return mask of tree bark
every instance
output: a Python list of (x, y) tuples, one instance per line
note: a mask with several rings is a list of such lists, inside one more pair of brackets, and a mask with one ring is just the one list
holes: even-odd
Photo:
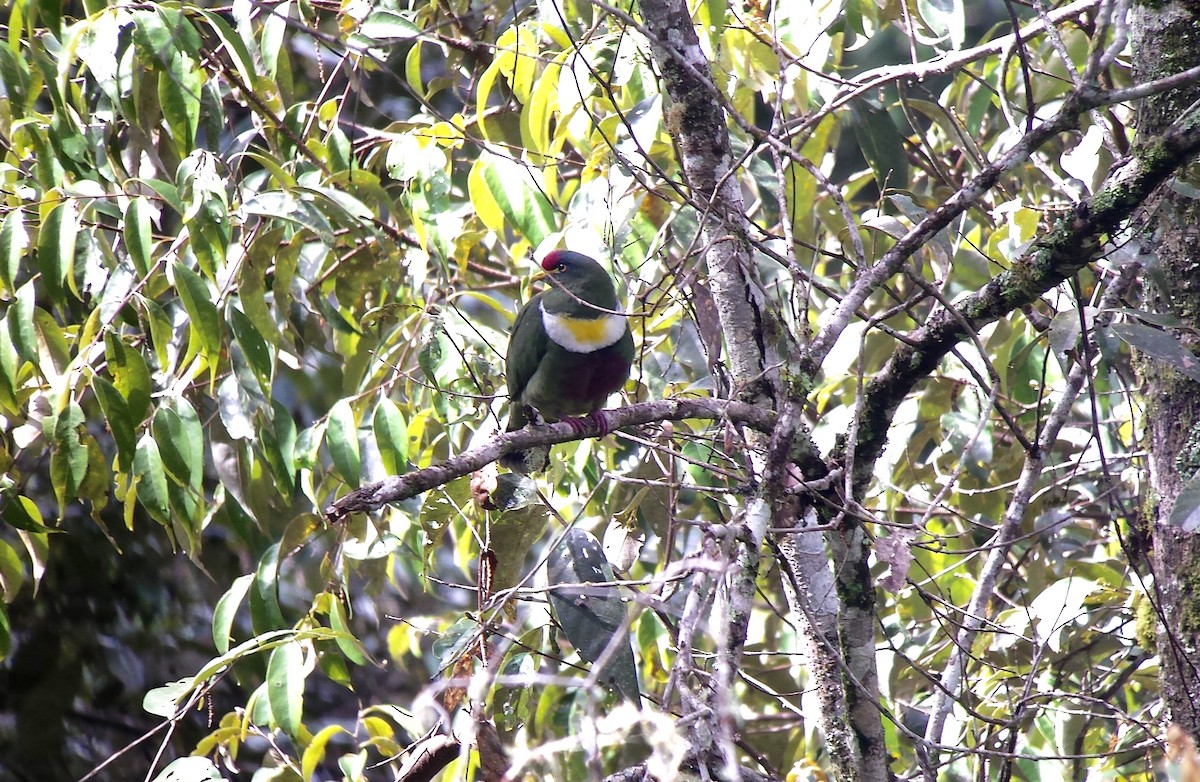
[[(1143, 509), (1152, 534), (1151, 564), (1160, 612), (1158, 651), (1162, 660), (1161, 686), (1168, 719), (1183, 726), (1193, 737), (1200, 737), (1200, 537), (1169, 523), (1181, 489), (1200, 470), (1200, 384), (1152, 357), (1139, 356), (1135, 364), (1146, 389), (1146, 444), (1149, 455), (1150, 496)], [(1145, 235), (1158, 258), (1146, 278), (1144, 308), (1176, 317), (1185, 326), (1174, 333), (1194, 355), (1200, 345), (1194, 331), (1200, 324), (1200, 201), (1168, 189)], [(1133, 29), (1134, 74), (1139, 83), (1200, 63), (1200, 7), (1190, 2), (1142, 3), (1135, 7)], [(1194, 86), (1146, 98), (1138, 110), (1137, 129), (1141, 136), (1156, 134), (1175, 121), (1200, 97), (1200, 89)]]
[[(668, 97), (667, 127), (677, 143), (688, 186), (701, 213), (700, 239), (709, 284), (725, 336), (734, 398), (777, 411), (792, 424), (777, 424), (770, 441), (751, 432), (751, 466), (760, 482), (773, 527), (795, 527), (798, 523), (792, 504), (781, 502), (793, 460), (805, 464), (823, 475), (826, 469), (816, 456), (811, 437), (793, 413), (802, 405), (805, 390), (780, 380), (780, 366), (797, 364), (798, 346), (768, 307), (752, 265), (743, 201), (733, 162), (726, 114), (685, 2), (681, 0), (642, 0), (645, 30)], [(835, 593), (806, 581), (814, 577), (822, 585), (832, 581), (832, 564), (823, 546), (788, 546), (780, 548), (792, 581), (784, 587), (793, 615), (811, 609), (805, 599), (820, 594), (822, 622), (799, 622), (811, 660), (810, 671), (817, 689), (829, 695), (822, 725), (838, 779), (868, 782), (888, 779), (882, 721), (877, 702), (873, 611), (853, 623), (864, 630), (836, 637), (827, 625), (837, 608)], [(762, 539), (756, 525), (750, 525), (731, 572), (734, 582), (750, 588)], [(857, 660), (862, 690), (845, 697), (842, 660), (847, 635), (853, 635), (853, 648), (869, 650), (870, 660)], [(744, 643), (744, 624), (735, 611), (728, 641)], [(876, 699), (853, 711), (854, 698)], [(735, 656), (726, 654), (723, 662), (736, 665)], [(756, 512), (761, 504), (755, 499), (747, 507)], [(747, 519), (761, 518), (761, 513), (750, 512)], [(854, 652), (844, 652), (848, 659), (858, 657)], [(864, 721), (853, 725), (855, 714)]]

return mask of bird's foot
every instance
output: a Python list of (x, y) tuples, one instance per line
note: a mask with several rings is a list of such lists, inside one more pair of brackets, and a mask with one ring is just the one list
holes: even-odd
[(585, 435), (590, 424), (596, 425), (599, 429), (599, 436), (604, 437), (612, 431), (610, 424), (603, 410), (596, 410), (582, 417), (565, 417), (560, 420), (569, 425), (576, 436), (581, 437)]

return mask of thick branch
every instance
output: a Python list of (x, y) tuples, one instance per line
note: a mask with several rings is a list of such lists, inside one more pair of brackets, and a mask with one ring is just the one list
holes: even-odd
[[(883, 283), (896, 273), (909, 258), (994, 186), (1002, 174), (1016, 167), (1055, 135), (1078, 126), (1080, 116), (1093, 109), (1119, 102), (1127, 95), (1143, 96), (1177, 88), (1182, 84), (1194, 83), (1200, 76), (1200, 69), (1191, 70), (1141, 85), (1131, 91), (1101, 91), (1087, 86), (1069, 96), (1055, 116), (1023, 136), (1017, 143), (939, 206), (930, 212), (900, 239), (872, 266), (860, 273), (830, 319), (813, 340), (803, 363), (804, 370), (815, 373), (863, 304)], [(1176, 169), (1180, 158), (1189, 156), (1193, 148), (1188, 141), (1190, 131), (1178, 128), (1173, 137), (1166, 136), (1143, 146), (1139, 157), (1141, 173), (1155, 183), (1139, 197), (1143, 197)], [(1098, 193), (1086, 202), (1106, 215), (1111, 225), (1096, 224), (1101, 232), (1115, 227), (1138, 205), (1136, 198), (1126, 197), (1122, 189), (1114, 192)], [(1104, 203), (1103, 198), (1116, 200), (1114, 204)]]
[(914, 331), (908, 341), (898, 347), (880, 373), (867, 384), (856, 449), (855, 494), (870, 480), (896, 409), (915, 384), (931, 374), (945, 355), (968, 335), (1020, 307), (1033, 303), (1044, 293), (1062, 283), (1098, 257), (1106, 237), (1113, 235), (1149, 196), (1200, 149), (1200, 125), (1175, 127), (1170, 133), (1143, 142), (1133, 162), (1113, 174), (1102, 189), (1078, 205), (1071, 215), (1063, 218), (1019, 260), (957, 306), (957, 312), (945, 309), (934, 314), (926, 325)]
[[(402, 501), (466, 475), (496, 460), (506, 453), (604, 435), (598, 423), (590, 418), (572, 423), (562, 422), (532, 427), (509, 433), (499, 433), (480, 445), (430, 467), (385, 479), (355, 490), (337, 500), (324, 512), (327, 521), (337, 523), (352, 513), (375, 511), (390, 503)], [(776, 414), (755, 406), (739, 402), (712, 398), (680, 398), (648, 402), (604, 411), (604, 419), (610, 430), (668, 420), (699, 419), (723, 419), (746, 425), (757, 431), (768, 432), (774, 424)]]

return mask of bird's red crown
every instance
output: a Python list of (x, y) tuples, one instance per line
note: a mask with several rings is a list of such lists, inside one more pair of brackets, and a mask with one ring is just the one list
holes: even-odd
[(559, 265), (561, 261), (560, 259), (561, 251), (557, 250), (553, 250), (544, 257), (540, 265), (547, 272), (554, 270)]

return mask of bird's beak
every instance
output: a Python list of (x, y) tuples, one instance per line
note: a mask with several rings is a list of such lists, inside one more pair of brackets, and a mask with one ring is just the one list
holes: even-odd
[(538, 282), (547, 279), (547, 272), (543, 271), (539, 271), (534, 274), (530, 277), (531, 282)]

